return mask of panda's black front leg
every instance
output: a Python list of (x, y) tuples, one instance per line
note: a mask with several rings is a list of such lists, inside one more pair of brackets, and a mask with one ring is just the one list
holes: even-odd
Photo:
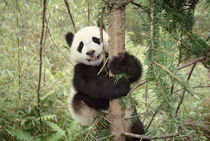
[(113, 57), (113, 58), (109, 63), (108, 67), (114, 75), (115, 74), (120, 74), (125, 73), (129, 76), (129, 80), (131, 83), (137, 81), (140, 77), (142, 73), (142, 66), (139, 60), (135, 57), (131, 55), (127, 52), (123, 53), (119, 53), (117, 56)]
[(124, 96), (126, 96), (130, 90), (130, 85), (129, 81), (124, 78), (119, 79), (117, 83), (116, 80), (116, 79), (112, 77), (107, 77), (103, 75), (97, 75), (97, 72), (100, 70), (96, 67), (92, 67), (82, 64), (77, 64), (75, 67), (75, 69), (73, 81), (73, 85), (75, 89), (79, 92), (88, 96), (93, 99), (103, 99), (108, 100), (118, 98)]

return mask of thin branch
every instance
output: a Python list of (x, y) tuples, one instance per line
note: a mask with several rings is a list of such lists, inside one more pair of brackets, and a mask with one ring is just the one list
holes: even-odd
[(148, 24), (142, 15), (139, 11), (135, 6), (133, 3), (134, 10), (135, 9), (138, 14), (138, 16), (140, 16), (146, 26), (148, 26)]
[(73, 65), (71, 61), (67, 58), (70, 58), (68, 57), (59, 50), (59, 48), (55, 43), (52, 37), (51, 33), (49, 29), (48, 23), (46, 20), (46, 25), (47, 31), (53, 44), (54, 44), (54, 47), (58, 50), (59, 54), (60, 52), (62, 56), (72, 65)]
[(43, 50), (42, 52), (43, 48), (43, 41), (45, 29), (45, 25), (46, 11), (46, 6), (47, 0), (44, 0), (43, 3), (43, 8), (42, 23), (42, 30), (40, 40), (40, 45), (39, 58), (40, 56), (39, 65), (39, 78), (38, 82), (37, 95), (38, 104), (37, 105), (37, 112), (40, 119), (40, 124), (42, 124), (42, 121), (40, 117), (41, 117), (41, 113), (40, 112), (41, 108), (40, 95), (41, 82), (42, 74), (42, 56)]
[(17, 58), (18, 64), (17, 64), (18, 66), (18, 91), (19, 99), (21, 99), (21, 55), (20, 46), (19, 31), (19, 14), (20, 8), (19, 10), (18, 0), (16, 0), (16, 5), (15, 3), (16, 7), (16, 11), (15, 9), (16, 15), (16, 30), (17, 28), (16, 32), (16, 36), (18, 51), (18, 60)]
[[(105, 116), (101, 114), (102, 118), (110, 124), (112, 124), (112, 122)], [(108, 116), (110, 116), (110, 113), (107, 112), (106, 114), (105, 111), (101, 111), (104, 115), (104, 113)]]
[(148, 80), (143, 80), (141, 81), (133, 87), (130, 91), (127, 96), (127, 98), (130, 96), (133, 91), (142, 85), (148, 82), (146, 81)]
[(87, 0), (88, 12), (88, 27), (90, 24), (90, 2), (91, 1)]
[[(198, 85), (193, 87), (193, 89), (200, 88), (209, 88), (210, 86), (210, 85), (205, 86), (201, 86), (200, 84)], [(179, 89), (173, 92), (173, 94), (178, 92), (184, 89), (182, 88), (180, 89)]]
[[(69, 13), (65, 11), (55, 7), (54, 9), (58, 11), (58, 12), (62, 12), (63, 14), (67, 14)], [(79, 14), (86, 13), (89, 11), (87, 10), (81, 10), (81, 11), (77, 13)], [(40, 5), (38, 1), (37, 2), (29, 0), (26, 2), (29, 2), (35, 4)], [(94, 11), (98, 10), (97, 11), (102, 8), (100, 7), (96, 8), (92, 8), (89, 10)]]
[(76, 31), (76, 26), (74, 22), (73, 17), (71, 13), (69, 5), (67, 0), (64, 0), (65, 4), (67, 8), (67, 10), (69, 14), (73, 27), (76, 33), (77, 29)]
[[(177, 107), (176, 112), (176, 116), (177, 116), (182, 103), (183, 103), (183, 102), (185, 95), (186, 89), (184, 89), (183, 92), (181, 99)], [(187, 81), (189, 81), (192, 74), (196, 65), (196, 63), (194, 63), (188, 76)]]
[(85, 139), (83, 140), (86, 141), (87, 140), (90, 134), (93, 130), (94, 128), (99, 122), (101, 120), (102, 116), (101, 116), (97, 118), (93, 124), (92, 127), (86, 135)]
[(117, 3), (117, 2), (112, 0), (113, 1), (109, 0), (104, 0), (102, 1), (106, 4), (115, 4), (120, 7), (124, 7), (130, 3), (131, 3), (135, 0), (123, 0), (119, 1), (119, 3)]
[(151, 50), (160, 52), (170, 55), (174, 57), (176, 57), (176, 53), (170, 52), (166, 50), (156, 49), (151, 49)]
[(104, 55), (103, 60), (104, 64), (106, 61), (106, 55), (104, 46), (103, 35), (103, 29), (104, 25), (103, 20), (105, 9), (105, 7), (103, 7), (101, 16), (100, 21), (100, 39), (102, 43), (103, 47), (103, 55)]
[(109, 58), (110, 57), (108, 57), (101, 68), (97, 74), (98, 75), (101, 73), (106, 66), (107, 62), (108, 64)]
[(157, 76), (157, 74), (155, 70), (154, 64), (153, 62), (152, 67), (156, 81), (157, 84), (160, 89), (161, 92), (165, 100), (168, 102), (168, 100), (162, 87), (161, 88), (161, 84)]
[(161, 65), (155, 61), (153, 61), (154, 63), (155, 64), (160, 67), (171, 75), (179, 81), (181, 82), (183, 81), (179, 78), (169, 70), (165, 67)]
[(151, 19), (150, 26), (150, 35), (151, 45), (153, 48), (154, 42), (153, 44), (154, 32), (154, 0), (151, 0), (150, 3), (150, 21)]
[(103, 137), (99, 139), (96, 139), (96, 141), (101, 141), (106, 139), (109, 138), (113, 137), (113, 135), (108, 135), (110, 136)]
[(207, 58), (209, 57), (207, 57), (203, 55), (204, 56), (201, 56), (190, 61), (184, 64), (177, 67), (175, 68), (178, 70), (182, 69), (191, 65), (198, 62), (205, 60)]
[(152, 123), (155, 117), (163, 104), (164, 103), (160, 104), (156, 110), (155, 111), (155, 112), (152, 117), (146, 129), (147, 130), (148, 130)]
[(130, 3), (140, 8), (145, 12), (148, 14), (150, 14), (150, 9), (147, 8), (143, 6), (142, 5), (135, 2), (132, 2)]
[(172, 38), (165, 38), (153, 37), (153, 39), (161, 40), (172, 41), (177, 42), (175, 43), (180, 43), (180, 41)]
[(42, 100), (47, 96), (51, 94), (49, 93), (54, 90), (56, 88), (68, 81), (70, 81), (71, 78), (69, 78), (59, 81), (54, 82), (52, 85), (45, 89), (41, 89), (41, 91), (40, 89), (41, 93), (47, 93), (45, 95), (41, 97), (41, 101)]
[(180, 60), (180, 62), (182, 62), (188, 59), (191, 55), (189, 53), (188, 55)]
[(197, 45), (203, 50), (205, 50), (201, 45), (198, 41), (197, 43), (197, 40), (194, 39), (190, 32), (189, 32), (183, 27), (182, 26), (180, 23), (178, 23), (181, 28), (182, 28), (185, 33), (189, 35), (192, 40), (194, 40)]
[(106, 4), (109, 4), (110, 1), (108, 0), (104, 0), (102, 1)]
[(135, 0), (126, 0), (119, 5), (121, 6), (125, 6), (134, 1)]
[(135, 134), (126, 132), (122, 132), (122, 134), (130, 137), (133, 137), (141, 139), (163, 139), (175, 137), (179, 135), (178, 131), (177, 133), (173, 133), (166, 135), (152, 136), (147, 136)]
[(144, 116), (147, 120), (148, 116), (149, 105), (148, 100), (149, 99), (148, 92), (148, 82), (145, 86), (145, 105), (146, 109), (145, 116)]
[[(177, 67), (180, 65), (182, 58), (182, 49), (183, 48), (179, 47), (179, 55)], [(171, 90), (171, 95), (173, 93), (174, 89), (174, 78), (172, 83)], [(179, 41), (182, 42), (182, 41), (183, 40)]]

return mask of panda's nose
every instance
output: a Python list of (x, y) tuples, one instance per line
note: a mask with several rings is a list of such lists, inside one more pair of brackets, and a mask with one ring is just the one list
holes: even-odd
[(95, 50), (91, 50), (86, 53), (88, 56), (93, 56), (93, 55), (95, 52)]

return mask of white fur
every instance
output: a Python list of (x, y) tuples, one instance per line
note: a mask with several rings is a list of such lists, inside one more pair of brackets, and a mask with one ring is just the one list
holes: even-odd
[[(100, 64), (103, 60), (103, 53), (102, 42), (100, 45), (95, 43), (92, 41), (92, 37), (96, 37), (100, 39), (100, 28), (96, 26), (88, 26), (78, 31), (74, 36), (70, 51), (71, 59), (75, 64), (82, 63), (93, 66), (96, 66)], [(103, 29), (103, 42), (105, 50), (105, 52), (108, 52), (108, 34)], [(91, 50), (95, 50), (95, 56), (99, 56), (100, 55), (99, 59), (98, 59), (94, 61), (90, 61), (90, 62), (87, 60), (91, 58), (87, 55), (86, 54), (86, 53)], [(85, 44), (84, 45), (81, 53), (77, 50), (79, 45), (81, 41)]]
[(81, 104), (83, 104), (80, 110), (81, 111), (74, 111), (72, 104), (73, 98), (76, 93), (77, 93), (75, 89), (72, 87), (71, 86), (71, 91), (70, 95), (68, 99), (69, 107), (70, 114), (71, 116), (74, 120), (82, 125), (91, 125), (98, 114), (98, 113), (95, 109), (91, 108), (84, 103)]

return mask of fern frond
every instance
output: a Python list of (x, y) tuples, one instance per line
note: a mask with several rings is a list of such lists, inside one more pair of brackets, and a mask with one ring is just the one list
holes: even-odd
[(16, 138), (18, 139), (16, 140), (27, 141), (31, 141), (33, 137), (27, 132), (24, 131), (20, 129), (15, 129), (11, 131), (10, 130), (10, 134)]
[(48, 121), (44, 121), (44, 125), (45, 124), (51, 128), (52, 130), (56, 132), (56, 135), (59, 135), (61, 137), (65, 136), (65, 131), (62, 129), (56, 124), (52, 122)]

